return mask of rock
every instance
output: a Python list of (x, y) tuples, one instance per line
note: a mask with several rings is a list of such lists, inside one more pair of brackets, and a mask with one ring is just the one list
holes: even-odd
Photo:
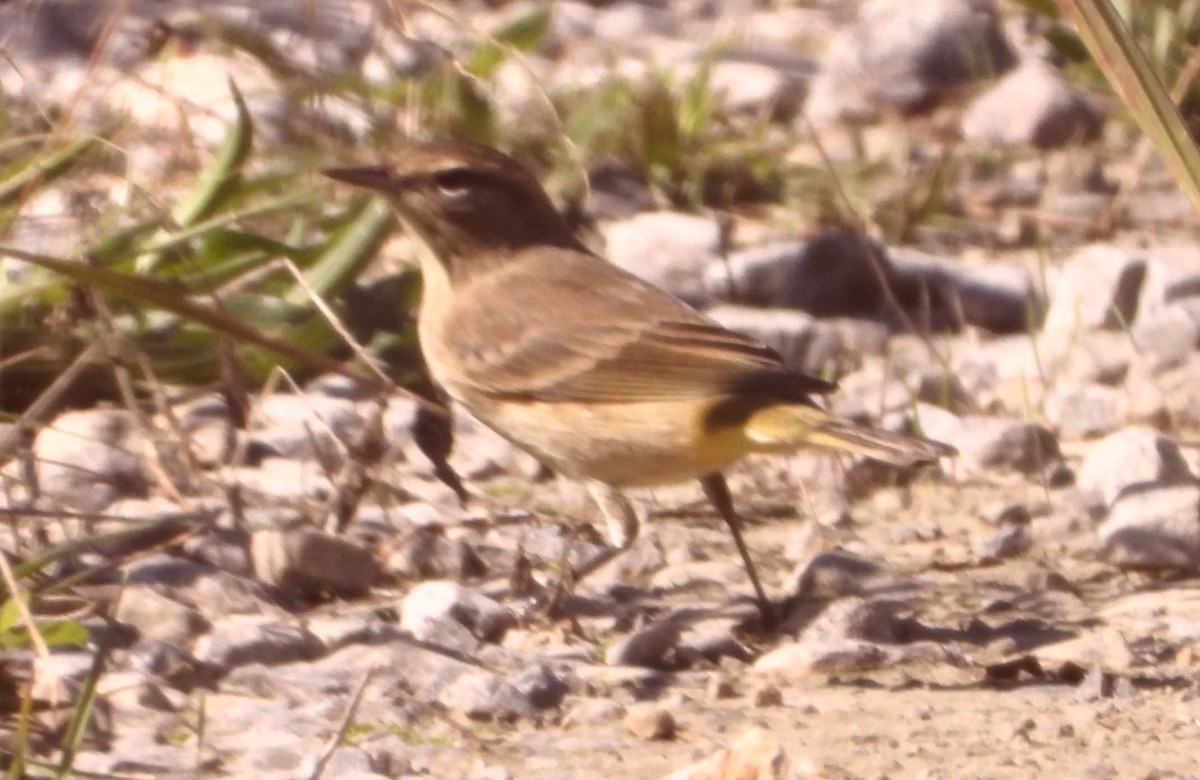
[(514, 689), (536, 709), (546, 709), (556, 707), (561, 703), (568, 689), (567, 683), (545, 664), (538, 664), (508, 680)]
[(1110, 433), (1126, 421), (1128, 404), (1127, 397), (1123, 390), (1109, 386), (1092, 383), (1078, 386), (1062, 383), (1048, 394), (1043, 405), (1046, 418), (1058, 431), (1066, 439), (1080, 439)]
[(799, 776), (777, 738), (761, 728), (753, 728), (740, 736), (729, 746), (698, 762), (673, 772), (661, 780), (793, 780)]
[(870, 587), (885, 570), (878, 564), (845, 551), (822, 551), (796, 567), (793, 592), (796, 598), (813, 599), (823, 599), (858, 594)]
[(208, 630), (211, 624), (199, 611), (157, 592), (153, 587), (142, 585), (132, 585), (124, 588), (117, 604), (115, 620), (136, 627), (140, 638), (182, 645), (188, 645), (194, 637)]
[(172, 412), (181, 430), (185, 432), (190, 450), (198, 465), (204, 468), (212, 468), (228, 462), (234, 451), (236, 440), (236, 433), (227, 403), (222, 396), (212, 393), (172, 407)]
[[(1194, 303), (1200, 294), (1200, 249), (1193, 243), (1154, 245), (1143, 250), (1148, 263), (1146, 276), (1138, 306), (1139, 315), (1152, 315), (1172, 306)], [(1139, 192), (1138, 200), (1145, 193)]]
[(937, 408), (919, 405), (918, 411), (922, 432), (928, 437), (955, 446), (959, 452), (958, 462), (971, 471), (978, 472), (994, 469), (1009, 469), (1028, 474), (1038, 473), (1061, 456), (1056, 438), (1048, 429), (1031, 421), (1010, 418), (969, 415), (957, 417)]
[(1011, 71), (971, 103), (964, 113), (961, 123), (963, 136), (966, 140), (1002, 146), (1020, 146), (1041, 149), (1052, 149), (1091, 143), (1100, 137), (1105, 116), (1102, 106), (1094, 99), (1067, 83), (1057, 71), (1044, 62), (1032, 60)]
[(1143, 420), (1174, 429), (1191, 429), (1200, 424), (1200, 353), (1193, 352), (1187, 356), (1180, 365), (1165, 370), (1153, 377), (1143, 376), (1131, 377), (1129, 389), (1132, 397), (1131, 404)]
[(458, 676), (438, 693), (437, 699), (443, 706), (471, 720), (503, 722), (533, 715), (538, 709), (510, 683), (494, 673), (480, 670), (466, 672)]
[(324, 652), (324, 648), (316, 637), (303, 627), (282, 624), (270, 617), (232, 615), (215, 622), (212, 630), (197, 641), (194, 652), (197, 660), (224, 670), (247, 664), (259, 664), (271, 666), (314, 659)]
[(387, 559), (385, 568), (388, 573), (410, 579), (430, 579), (467, 580), (480, 577), (487, 573), (487, 566), (467, 541), (460, 538), (451, 539), (446, 536), (442, 528), (430, 525), (415, 528), (395, 551)]
[(823, 56), (807, 97), (804, 113), (815, 126), (821, 127), (836, 123), (863, 124), (890, 113), (921, 113), (954, 98), (973, 84), (1006, 71), (1015, 64), (1015, 57), (992, 3), (979, 0), (941, 0), (903, 5), (883, 0), (869, 0), (860, 5), (856, 21), (833, 38)]
[(444, 640), (443, 633), (457, 626), (467, 630), (470, 636), (482, 642), (497, 642), (516, 621), (511, 611), (484, 595), (450, 581), (428, 581), (415, 586), (406, 596), (401, 606), (401, 628), (409, 632), (416, 638), (427, 641)]
[(736, 697), (738, 695), (736, 686), (730, 678), (723, 673), (715, 673), (710, 677), (706, 687), (706, 698), (710, 701), (720, 701)]
[(84, 511), (100, 511), (119, 497), (144, 497), (151, 484), (151, 478), (144, 462), (148, 455), (148, 445), (136, 421), (128, 411), (116, 409), (97, 408), (65, 412), (40, 429), (33, 445), (33, 456), (36, 462), (39, 487), (44, 497)]
[(1029, 533), (1024, 526), (1010, 526), (972, 539), (971, 545), (973, 555), (982, 565), (1022, 555), (1032, 547), (1033, 542)]
[(679, 626), (669, 619), (650, 624), (631, 633), (609, 647), (605, 653), (604, 662), (611, 666), (629, 665), (654, 668), (660, 666), (668, 654), (675, 649), (681, 634)]
[(1151, 428), (1144, 426), (1131, 426), (1111, 434), (1090, 447), (1079, 471), (1077, 483), (1081, 489), (1095, 492), (1101, 496), (1105, 506), (1111, 506), (1121, 493), (1130, 488), (1154, 484), (1173, 485), (1192, 482), (1195, 478), (1188, 463), (1173, 439)]
[(787, 365), (799, 371), (814, 375), (841, 375), (859, 367), (864, 355), (883, 353), (888, 337), (887, 327), (879, 323), (845, 318), (817, 320), (805, 312), (723, 305), (706, 310), (705, 314), (730, 329), (750, 336), (778, 351)]
[(1052, 289), (1049, 306), (1042, 331), (1069, 340), (1080, 330), (1098, 329), (1121, 330), (1134, 323), (1148, 266), (1143, 256), (1114, 246), (1094, 244), (1077, 251), (1066, 264)]
[(290, 459), (320, 459), (338, 455), (341, 444), (354, 441), (360, 435), (365, 417), (355, 402), (349, 399), (312, 393), (275, 393), (261, 396), (253, 406), (254, 440), (281, 456)]
[(1097, 531), (1099, 552), (1102, 557), (1115, 564), (1133, 568), (1193, 570), (1200, 566), (1200, 483), (1163, 486), (1158, 485), (1126, 490), (1114, 501), (1107, 518)]
[(1032, 324), (1040, 323), (1044, 315), (1046, 305), (1037, 281), (1029, 270), (1004, 263), (998, 263), (977, 267), (954, 269), (950, 280), (951, 286), (950, 294), (954, 297), (962, 320), (965, 324), (985, 329), (996, 334), (1028, 333)]
[(778, 675), (786, 679), (801, 679), (816, 674), (832, 674), (870, 671), (882, 668), (892, 661), (894, 657), (888, 649), (876, 643), (860, 640), (845, 639), (838, 641), (812, 640), (782, 644), (759, 657), (752, 666), (755, 672)]
[(720, 662), (724, 659), (731, 659), (744, 663), (749, 662), (755, 654), (737, 638), (739, 619), (735, 617), (719, 617), (710, 619), (696, 620), (688, 620), (687, 627), (678, 642), (675, 661), (679, 665), (687, 665), (694, 659), (705, 659), (714, 663)]
[(91, 671), (94, 661), (92, 652), (56, 652), (43, 657), (34, 657), (29, 695), (34, 701), (60, 703), (77, 700), (84, 681)]
[(881, 667), (894, 659), (894, 653), (882, 644), (893, 642), (897, 629), (894, 602), (871, 601), (858, 597), (846, 597), (831, 603), (809, 622), (810, 608), (803, 604), (797, 605), (785, 619), (780, 633), (787, 633), (790, 626), (797, 624), (805, 626), (797, 641), (779, 646), (758, 658), (752, 668), (759, 673), (775, 673), (790, 679), (802, 678), (815, 673), (829, 673), (870, 670)]
[(755, 117), (768, 116), (777, 121), (784, 121), (794, 117), (803, 96), (800, 83), (780, 69), (762, 63), (721, 59), (711, 65), (708, 77), (708, 87), (718, 99), (725, 114), (748, 114)]
[(798, 309), (820, 317), (840, 316), (877, 318), (885, 315), (886, 298), (884, 284), (896, 287), (896, 276), (885, 248), (852, 229), (836, 229), (826, 231), (810, 238), (787, 264), (787, 271), (770, 304), (776, 306)]
[(623, 725), (628, 732), (639, 739), (648, 740), (669, 740), (675, 736), (677, 726), (675, 718), (669, 709), (661, 705), (653, 703), (643, 703), (630, 706), (623, 720)]
[(1133, 340), (1153, 361), (1154, 367), (1175, 365), (1184, 362), (1200, 345), (1200, 307), (1194, 299), (1181, 303), (1174, 303), (1150, 310), (1141, 310), (1131, 332)]
[(705, 270), (704, 279), (706, 291), (713, 299), (762, 307), (774, 305), (789, 277), (792, 265), (800, 261), (808, 245), (806, 241), (788, 240), (757, 245), (732, 251), (727, 257), (714, 259)]
[(371, 550), (349, 539), (309, 529), (289, 530), (263, 530), (252, 533), (250, 548), (254, 571), (261, 580), (288, 590), (294, 590), (306, 595), (329, 594), (345, 597), (363, 596), (379, 576), (379, 566)]
[(1031, 513), (1026, 504), (1018, 501), (1001, 500), (984, 507), (979, 514), (981, 519), (990, 526), (1009, 526), (1028, 525), (1031, 521)]
[(759, 684), (751, 693), (750, 698), (753, 706), (762, 708), (769, 707), (782, 706), (783, 702), (783, 694), (777, 686), (770, 684)]
[(566, 713), (563, 719), (563, 728), (586, 727), (607, 721), (623, 718), (626, 713), (626, 708), (614, 700), (606, 698), (588, 698), (577, 703)]
[(226, 469), (226, 476), (242, 493), (248, 503), (253, 504), (279, 507), (328, 502), (335, 491), (333, 485), (325, 469), (315, 460), (301, 460), (279, 457), (267, 457), (256, 467), (235, 467)]
[(693, 304), (702, 304), (707, 298), (704, 282), (704, 274), (710, 263), (719, 254), (722, 238), (719, 226), (714, 219), (677, 212), (658, 211), (644, 213), (622, 221), (610, 223), (601, 227), (605, 242), (605, 254), (611, 262), (672, 293)]

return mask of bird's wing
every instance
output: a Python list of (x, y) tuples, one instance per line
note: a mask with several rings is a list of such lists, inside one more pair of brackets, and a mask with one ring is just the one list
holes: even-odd
[(794, 401), (807, 401), (807, 394), (830, 392), (834, 385), (787, 369), (776, 352), (750, 338), (723, 328), (676, 298), (593, 255), (560, 249), (532, 252), (517, 265), (510, 265), (471, 284), (469, 296), (458, 296), (472, 310), (449, 314), (442, 330), (446, 360), (452, 361), (458, 381), (492, 397), (532, 400), (605, 403), (664, 400), (750, 393)]

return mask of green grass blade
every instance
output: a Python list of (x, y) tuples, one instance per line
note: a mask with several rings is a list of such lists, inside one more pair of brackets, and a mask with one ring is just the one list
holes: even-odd
[(1082, 38), (1114, 90), (1150, 139), (1194, 207), (1200, 210), (1200, 153), (1187, 130), (1182, 117), (1144, 53), (1138, 46), (1130, 29), (1109, 0), (1059, 0), (1060, 9), (1076, 24)]
[[(241, 180), (241, 171), (252, 150), (253, 132), (253, 123), (243, 98), (232, 77), (228, 83), (235, 102), (237, 115), (213, 163), (195, 183), (191, 191), (172, 211), (171, 215), (173, 223), (184, 229), (211, 215), (230, 194), (236, 190)], [(143, 256), (138, 260), (136, 268), (141, 274), (152, 270), (160, 264), (166, 255), (160, 251)]]
[(241, 342), (257, 345), (276, 354), (323, 371), (341, 374), (366, 383), (369, 387), (384, 389), (378, 378), (362, 374), (323, 354), (308, 350), (282, 339), (264, 334), (252, 325), (229, 315), (221, 309), (192, 300), (175, 287), (148, 278), (118, 273), (107, 269), (24, 251), (13, 247), (0, 246), (0, 255), (7, 255), (59, 273), (80, 283), (96, 286), (108, 292), (160, 308), (210, 328)]
[(53, 177), (92, 149), (100, 138), (94, 134), (73, 139), (57, 150), (36, 159), (13, 175), (0, 182), (0, 205), (4, 205), (29, 189)]
[[(394, 225), (394, 219), (391, 209), (383, 199), (372, 198), (355, 218), (332, 238), (324, 252), (312, 263), (311, 270), (306, 274), (308, 284), (319, 296), (328, 297), (336, 294), (355, 279), (358, 273), (374, 256)], [(309, 292), (297, 283), (284, 296), (285, 301), (294, 305), (304, 305), (309, 303)]]

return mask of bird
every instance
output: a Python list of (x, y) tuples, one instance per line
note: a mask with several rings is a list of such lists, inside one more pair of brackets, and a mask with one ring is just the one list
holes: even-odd
[(774, 608), (755, 569), (723, 471), (751, 454), (785, 454), (808, 449), (853, 453), (903, 466), (933, 462), (956, 453), (952, 446), (920, 437), (867, 426), (831, 414), (813, 399), (836, 389), (833, 383), (790, 369), (775, 350), (745, 335), (727, 329), (677, 297), (594, 253), (575, 235), (533, 172), (511, 156), (486, 145), (456, 140), (413, 142), (384, 164), (323, 169), (328, 178), (383, 194), (418, 245), (423, 291), (417, 318), (418, 341), (432, 379), (455, 401), (489, 427), (561, 475), (585, 482), (606, 520), (614, 551), (626, 550), (638, 536), (639, 516), (624, 493), (629, 489), (697, 480), (730, 532), (746, 570), (764, 623), (775, 622)]

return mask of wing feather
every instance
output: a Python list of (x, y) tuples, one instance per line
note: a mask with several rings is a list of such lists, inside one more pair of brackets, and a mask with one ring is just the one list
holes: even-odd
[[(806, 400), (808, 394), (830, 392), (834, 385), (787, 369), (778, 353), (752, 339), (718, 325), (678, 299), (595, 256), (581, 252), (566, 253), (561, 248), (534, 254), (477, 281), (468, 296), (458, 295), (455, 299), (477, 301), (471, 311), (448, 312), (443, 332), (456, 379), (473, 390), (497, 398), (604, 403), (681, 399), (749, 392), (796, 401)], [(504, 306), (485, 305), (503, 295)]]

